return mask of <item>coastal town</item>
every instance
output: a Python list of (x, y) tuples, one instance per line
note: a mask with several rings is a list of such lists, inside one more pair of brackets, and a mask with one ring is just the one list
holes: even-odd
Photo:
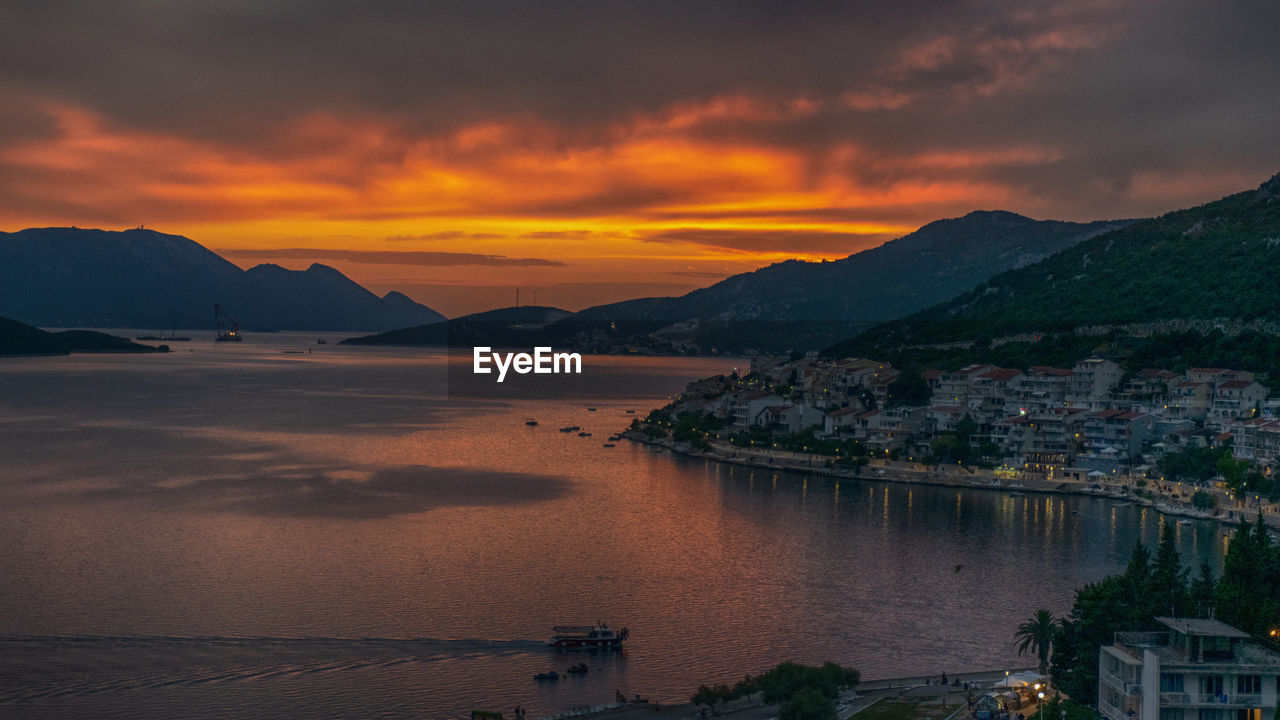
[(748, 371), (694, 381), (672, 403), (633, 424), (630, 436), (731, 462), (855, 474), (863, 471), (932, 482), (998, 485), (1006, 487), (1146, 495), (1166, 504), (1163, 509), (1227, 520), (1263, 512), (1271, 520), (1278, 512), (1271, 474), (1280, 452), (1280, 403), (1251, 371), (1219, 368), (1128, 370), (1110, 359), (1087, 357), (1068, 367), (1035, 366), (1023, 369), (975, 363), (955, 370), (900, 371), (887, 363), (865, 358), (824, 359), (753, 356)]

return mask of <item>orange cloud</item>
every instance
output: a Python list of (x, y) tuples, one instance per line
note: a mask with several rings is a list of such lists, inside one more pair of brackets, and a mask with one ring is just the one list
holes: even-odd
[[(922, 153), (896, 161), (904, 176), (869, 184), (859, 180), (860, 169), (884, 173), (895, 161), (848, 141), (828, 148), (804, 149), (746, 139), (710, 139), (695, 130), (716, 123), (784, 124), (824, 113), (822, 104), (802, 98), (773, 100), (735, 95), (676, 105), (611, 126), (602, 134), (584, 138), (531, 119), (486, 122), (435, 135), (416, 134), (389, 120), (320, 114), (299, 118), (250, 148), (118, 127), (82, 108), (50, 103), (42, 106), (54, 121), (55, 133), (0, 149), (0, 164), (22, 181), (0, 189), (0, 209), (21, 224), (160, 225), (244, 258), (334, 261), (358, 279), (376, 281), (390, 273), (412, 271), (425, 282), (457, 281), (459, 270), (442, 276), (422, 257), (542, 258), (542, 263), (481, 262), (463, 275), (503, 286), (525, 283), (533, 272), (547, 286), (612, 276), (654, 284), (668, 282), (673, 271), (721, 275), (791, 258), (819, 260), (841, 257), (905, 233), (938, 215), (940, 205), (963, 210), (999, 204), (1013, 195), (1007, 187), (961, 176), (925, 181), (930, 171), (1049, 161), (1055, 156), (1032, 149)], [(875, 221), (876, 208), (894, 207), (894, 221)], [(866, 213), (862, 220), (841, 213)]]

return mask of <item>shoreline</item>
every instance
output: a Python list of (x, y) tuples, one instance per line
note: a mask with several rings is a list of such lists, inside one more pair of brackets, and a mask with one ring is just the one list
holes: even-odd
[[(681, 456), (758, 469), (787, 471), (851, 479), (974, 489), (1008, 493), (1027, 493), (1069, 495), (1103, 498), (1149, 507), (1163, 514), (1197, 520), (1210, 520), (1229, 528), (1237, 527), (1242, 519), (1255, 519), (1260, 513), (1269, 529), (1280, 530), (1280, 515), (1262, 513), (1259, 509), (1243, 508), (1232, 510), (1219, 508), (1217, 515), (1162, 493), (1154, 496), (1128, 484), (1098, 483), (1102, 489), (1096, 490), (1084, 482), (1024, 476), (1006, 480), (972, 467), (952, 470), (950, 466), (923, 467), (917, 464), (875, 459), (860, 468), (827, 467), (828, 456), (804, 456), (786, 451), (759, 451), (714, 442), (710, 451), (697, 451), (686, 443), (678, 443), (669, 439), (654, 439), (638, 431), (627, 429), (618, 435), (638, 444), (661, 448)], [(1183, 483), (1172, 483), (1181, 489)]]
[[(964, 683), (972, 683), (975, 691), (982, 692), (992, 690), (995, 684), (1009, 673), (1035, 671), (1036, 667), (1016, 667), (1004, 669), (975, 671), (947, 674), (948, 685), (939, 684), (940, 675), (921, 676), (917, 675), (862, 681), (851, 691), (843, 692), (837, 700), (838, 719), (846, 720), (884, 698), (897, 697), (935, 697), (941, 694), (967, 692)], [(613, 720), (638, 720), (644, 718), (658, 718), (664, 720), (698, 720), (702, 706), (689, 702), (666, 704), (647, 701), (631, 701), (578, 709), (542, 717), (537, 720), (569, 720), (573, 718), (609, 718)], [(729, 717), (738, 720), (776, 720), (780, 706), (747, 699), (740, 699), (719, 708), (714, 717)]]

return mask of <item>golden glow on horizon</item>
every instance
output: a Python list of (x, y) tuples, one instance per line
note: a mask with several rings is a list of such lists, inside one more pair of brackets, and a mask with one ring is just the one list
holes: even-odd
[[(0, 161), (30, 172), (33, 196), (54, 199), (34, 205), (7, 230), (36, 225), (145, 226), (185, 235), (245, 266), (270, 259), (261, 250), (303, 248), (373, 252), (447, 252), (545, 260), (540, 266), (433, 266), (325, 260), (362, 282), (407, 281), (428, 284), (521, 285), (618, 281), (690, 288), (708, 284), (719, 277), (787, 259), (838, 259), (914, 230), (942, 205), (1001, 206), (1014, 196), (1006, 187), (959, 178), (924, 182), (908, 179), (860, 187), (847, 168), (881, 162), (865, 150), (845, 143), (816, 154), (739, 141), (713, 141), (695, 131), (704, 123), (743, 119), (766, 123), (808, 116), (818, 105), (802, 98), (777, 104), (732, 96), (681, 105), (608, 128), (605, 139), (568, 143), (554, 128), (532, 122), (487, 122), (436, 135), (416, 133), (387, 121), (320, 115), (305, 117), (249, 148), (207, 140), (115, 128), (88, 111), (62, 104), (45, 105), (59, 132), (3, 151)], [(903, 164), (952, 168), (1043, 162), (1054, 154), (1016, 147), (1000, 153), (933, 153), (900, 159)], [(902, 208), (911, 208), (924, 219), (902, 221)], [(881, 208), (893, 210), (891, 222), (874, 220)], [(236, 251), (256, 250), (249, 263), (237, 259)], [(291, 258), (280, 263), (295, 268), (308, 264)]]

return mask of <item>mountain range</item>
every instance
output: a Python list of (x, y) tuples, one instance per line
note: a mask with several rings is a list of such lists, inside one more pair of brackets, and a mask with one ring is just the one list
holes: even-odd
[(395, 291), (380, 298), (331, 267), (313, 263), (306, 271), (291, 271), (270, 263), (243, 270), (188, 238), (142, 229), (118, 231), (72, 228), (38, 228), (0, 234), (0, 315), (38, 326), (164, 328), (193, 328), (210, 326), (215, 302), (249, 330), (370, 331), (442, 321), (443, 316)]
[(640, 299), (589, 308), (577, 313), (542, 307), (508, 308), (442, 322), (443, 317), (395, 292), (379, 299), (335, 270), (319, 265), (297, 272), (266, 264), (244, 271), (188, 239), (139, 229), (116, 233), (68, 228), (36, 229), (0, 235), (0, 314), (40, 325), (175, 327), (205, 324), (213, 302), (221, 302), (246, 328), (357, 329), (360, 325), (399, 329), (354, 341), (369, 344), (557, 344), (597, 352), (689, 352), (828, 348), (830, 353), (874, 356), (915, 346), (1052, 334), (1153, 333), (1234, 322), (1280, 334), (1280, 175), (1251, 190), (1151, 219), (1074, 223), (1033, 220), (1008, 212), (984, 211), (932, 223), (885, 245), (830, 262), (788, 261), (732, 277), (681, 297)]
[(491, 345), (567, 344), (591, 352), (688, 352), (817, 349), (882, 322), (945, 300), (1004, 270), (1030, 264), (1094, 236), (1128, 225), (1130, 220), (1083, 223), (1040, 221), (1004, 211), (977, 211), (960, 218), (939, 220), (886, 244), (832, 262), (787, 261), (735, 276), (679, 297), (651, 297), (592, 307), (573, 314), (557, 310), (558, 316), (531, 324), (513, 308), (459, 318), (433, 328), (413, 328), (350, 341), (358, 344)]
[(1253, 190), (1237, 193), (1213, 202), (1142, 221), (1090, 239), (1032, 265), (998, 274), (944, 303), (879, 326), (827, 350), (828, 354), (880, 356), (906, 346), (992, 340), (1017, 336), (1036, 337), (1051, 333), (1096, 336), (1109, 334), (1138, 335), (1189, 330), (1247, 329), (1280, 335), (1280, 177), (1276, 175)]
[(790, 260), (731, 277), (680, 297), (639, 299), (589, 308), (578, 313), (580, 319), (637, 320), (676, 322), (692, 320), (729, 322), (746, 321), (876, 323), (893, 319), (951, 298), (999, 272), (1028, 265), (1089, 238), (1128, 225), (1127, 220), (1080, 223), (1036, 220), (1006, 211), (975, 211), (962, 217), (932, 222), (905, 236), (836, 261), (812, 262)]

